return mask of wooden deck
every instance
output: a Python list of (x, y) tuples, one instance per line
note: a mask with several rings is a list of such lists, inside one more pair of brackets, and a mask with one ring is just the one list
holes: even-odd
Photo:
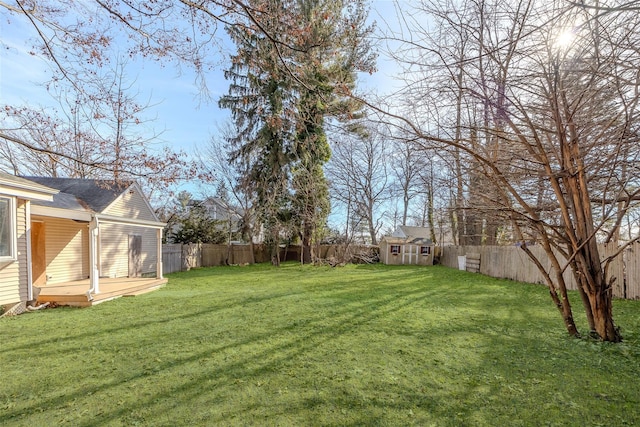
[(61, 305), (81, 307), (89, 307), (110, 300), (124, 296), (133, 296), (138, 295), (156, 290), (162, 287), (167, 283), (168, 279), (146, 278), (100, 278), (99, 283), (100, 294), (91, 294), (92, 299), (89, 299), (87, 294), (90, 287), (89, 279), (78, 281), (69, 282), (46, 286), (42, 286), (37, 299), (38, 304), (49, 302), (57, 305)]

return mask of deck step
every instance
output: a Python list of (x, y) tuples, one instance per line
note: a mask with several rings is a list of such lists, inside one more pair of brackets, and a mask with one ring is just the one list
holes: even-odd
[[(97, 294), (92, 294), (92, 298), (90, 301), (87, 296), (88, 283), (83, 286), (67, 287), (59, 286), (60, 292), (56, 292), (49, 288), (46, 292), (40, 292), (37, 298), (38, 303), (50, 302), (56, 305), (83, 307), (89, 307), (124, 296), (135, 296), (150, 292), (161, 288), (167, 284), (167, 278), (162, 279), (150, 280), (137, 285), (133, 283), (130, 285), (123, 284), (123, 287), (112, 287), (104, 286), (103, 291)], [(71, 292), (67, 291), (70, 288), (74, 290)]]

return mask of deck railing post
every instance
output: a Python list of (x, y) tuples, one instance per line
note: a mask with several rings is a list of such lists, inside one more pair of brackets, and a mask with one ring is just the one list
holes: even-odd
[(90, 223), (89, 227), (90, 261), (90, 288), (87, 294), (90, 301), (92, 299), (91, 294), (99, 294), (99, 269), (98, 264), (99, 260), (98, 253), (98, 248), (99, 226), (98, 218), (94, 217)]
[(163, 261), (162, 256), (163, 258), (162, 243), (162, 234), (163, 230), (159, 228), (157, 230), (157, 267), (156, 278), (161, 279), (163, 279)]

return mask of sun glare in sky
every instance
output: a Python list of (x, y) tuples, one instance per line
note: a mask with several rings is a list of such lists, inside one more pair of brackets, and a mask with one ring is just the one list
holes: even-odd
[(569, 47), (575, 38), (575, 33), (573, 29), (564, 29), (557, 34), (554, 45), (558, 48), (565, 48)]

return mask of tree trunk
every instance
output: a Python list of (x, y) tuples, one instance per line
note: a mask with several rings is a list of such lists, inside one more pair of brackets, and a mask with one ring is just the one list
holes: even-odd
[(557, 284), (549, 283), (549, 287), (551, 296), (558, 309), (559, 310), (568, 333), (572, 336), (579, 337), (580, 335), (574, 320), (571, 306), (567, 291), (566, 285), (560, 269), (556, 269), (557, 274), (556, 275)]
[(484, 244), (488, 246), (498, 245), (497, 239), (498, 233), (498, 224), (495, 220), (491, 214), (486, 216), (486, 224), (484, 233)]
[(377, 245), (377, 239), (375, 226), (373, 220), (373, 214), (372, 212), (368, 215), (367, 222), (368, 220), (369, 235), (370, 233), (371, 243), (373, 245)]
[(592, 239), (588, 244), (581, 246), (575, 258), (577, 263), (573, 270), (578, 272), (579, 277), (578, 284), (580, 288), (583, 303), (592, 334), (595, 333), (604, 341), (615, 342), (620, 342), (622, 337), (613, 320), (612, 299), (612, 287), (607, 283), (605, 273), (601, 266), (599, 253), (597, 243)]
[(579, 333), (573, 317), (571, 305), (568, 297), (566, 285), (562, 273), (562, 268), (547, 239), (545, 239), (546, 235), (543, 235), (543, 245), (545, 252), (551, 263), (552, 269), (555, 273), (555, 278), (550, 275), (545, 267), (535, 255), (524, 244), (522, 247), (526, 254), (534, 263), (545, 279), (551, 297), (561, 315), (566, 328), (568, 332), (571, 336), (578, 337)]
[[(280, 248), (279, 243), (280, 241), (278, 237), (279, 233), (279, 228), (277, 228), (270, 230), (271, 234), (272, 232), (270, 246), (271, 244), (271, 259), (272, 265), (279, 267), (280, 265)], [(285, 253), (285, 261), (286, 259), (286, 251)]]
[(249, 241), (250, 249), (250, 259), (249, 263), (252, 265), (255, 264), (255, 246), (253, 242), (253, 238), (251, 237)]
[(595, 328), (594, 332), (604, 341), (613, 342), (622, 342), (622, 337), (619, 330), (614, 324), (612, 312), (612, 294), (610, 286), (602, 290), (604, 291), (588, 294), (591, 305), (590, 309), (593, 315), (594, 326)]
[(409, 197), (407, 189), (404, 190), (403, 201), (403, 208), (402, 225), (405, 226), (407, 225), (407, 221), (409, 204)]
[(277, 245), (272, 247), (271, 254), (271, 261), (273, 266), (279, 267), (280, 265), (279, 246), (278, 247)]
[(435, 232), (434, 209), (434, 191), (433, 182), (431, 181), (428, 187), (427, 198), (428, 202), (427, 210), (428, 224), (430, 231), (430, 237), (433, 244), (438, 244)]
[(307, 222), (303, 225), (302, 246), (302, 251), (301, 260), (302, 264), (312, 264), (312, 249), (311, 245), (312, 237), (312, 228)]
[(481, 218), (476, 215), (476, 211), (469, 210), (465, 216), (465, 222), (464, 226), (465, 232), (463, 245), (478, 246), (482, 245), (482, 222)]

